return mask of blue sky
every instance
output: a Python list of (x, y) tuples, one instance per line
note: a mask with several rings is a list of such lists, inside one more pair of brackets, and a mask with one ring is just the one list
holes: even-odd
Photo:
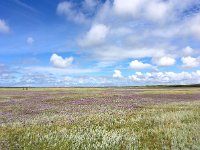
[(172, 84), (193, 84), (200, 83), (200, 1), (196, 0), (125, 0), (105, 0), (46, 0), (0, 0), (0, 86), (84, 86), (139, 85)]

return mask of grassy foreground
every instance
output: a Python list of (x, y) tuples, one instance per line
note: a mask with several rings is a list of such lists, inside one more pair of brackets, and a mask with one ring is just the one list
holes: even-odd
[[(84, 116), (79, 116), (71, 120), (67, 120), (64, 115), (55, 116), (57, 115), (46, 114), (37, 118), (31, 119), (25, 122), (5, 123), (0, 125), (0, 145), (1, 149), (7, 149), (41, 150), (45, 149), (52, 150), (72, 149), (81, 150), (93, 150), (98, 149), (107, 150), (111, 149), (113, 150), (136, 149), (200, 149), (200, 102), (187, 102), (183, 103), (160, 104), (152, 106), (146, 106), (133, 111), (127, 110), (110, 110), (106, 112), (100, 112)], [(42, 120), (46, 120), (46, 122), (40, 121)]]

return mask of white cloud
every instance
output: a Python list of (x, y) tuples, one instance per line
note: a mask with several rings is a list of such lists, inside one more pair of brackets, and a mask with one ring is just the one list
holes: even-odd
[(200, 64), (200, 59), (198, 58), (194, 58), (190, 56), (186, 56), (188, 57), (182, 57), (181, 60), (183, 64), (182, 67), (185, 68), (189, 68), (198, 67)]
[(48, 67), (34, 66), (36, 67), (28, 67), (24, 68), (24, 70), (22, 71), (26, 72), (24, 71), (29, 72), (38, 72), (43, 73), (45, 72), (59, 76), (63, 76), (67, 74), (67, 75), (76, 74), (87, 74), (97, 72), (99, 72), (99, 70), (95, 68), (84, 68), (70, 67), (63, 69), (64, 68)]
[(142, 73), (140, 72), (135, 72), (136, 75), (141, 76), (142, 76)]
[(164, 57), (155, 58), (153, 59), (153, 63), (154, 61), (156, 65), (157, 64), (159, 66), (166, 67), (167, 66), (171, 66), (175, 64), (176, 60), (174, 58), (166, 56), (162, 56)]
[(101, 8), (97, 11), (96, 16), (94, 19), (94, 22), (105, 22), (106, 18), (110, 17), (114, 17), (110, 15), (112, 15), (112, 10), (111, 12), (112, 8), (112, 4), (111, 1), (109, 1), (107, 0), (104, 4), (100, 5), (102, 6), (98, 8)]
[(133, 58), (135, 59), (137, 58), (152, 57), (164, 55), (164, 51), (162, 49), (158, 49), (142, 47), (143, 48), (137, 47), (130, 47), (126, 45), (124, 45), (120, 47), (113, 45), (106, 45), (106, 44), (94, 48), (90, 51), (95, 59), (106, 60), (106, 61), (110, 60), (113, 61), (117, 61), (129, 58)]
[(200, 77), (200, 70), (197, 70), (196, 72), (199, 77)]
[(33, 44), (34, 40), (32, 37), (28, 37), (27, 40), (27, 44)]
[(192, 35), (197, 38), (200, 39), (200, 13), (196, 15), (193, 17), (194, 18), (188, 20), (187, 25), (186, 25), (184, 30), (182, 31)]
[(185, 1), (177, 0), (166, 0), (168, 1), (160, 0), (126, 0), (126, 4), (124, 1), (125, 0), (114, 0), (113, 5), (113, 9), (115, 13), (116, 14), (123, 17), (131, 17), (134, 19), (141, 19), (145, 20), (154, 21), (158, 23), (162, 23), (168, 21), (176, 20), (179, 16), (180, 14), (185, 13), (183, 12), (189, 8), (190, 8), (196, 4), (199, 4), (198, 1), (194, 0), (183, 0)]
[[(136, 59), (148, 57), (151, 58), (157, 58), (159, 66), (170, 66), (176, 63), (175, 58), (185, 56), (180, 48), (180, 43), (179, 39), (183, 39), (187, 41), (188, 35), (190, 33), (184, 33), (185, 27), (189, 28), (186, 22), (189, 21), (192, 16), (186, 16), (184, 12), (190, 8), (195, 4), (195, 0), (187, 0), (183, 1), (179, 0), (171, 0), (167, 1), (159, 0), (126, 0), (126, 2), (123, 0), (114, 0), (113, 2), (107, 1), (99, 7), (100, 9), (95, 13), (97, 14), (93, 21), (93, 25), (89, 31), (85, 33), (85, 37), (78, 40), (78, 43), (81, 47), (83, 51), (94, 58), (94, 59), (119, 61), (123, 59), (132, 58)], [(110, 28), (106, 34), (102, 34), (105, 32), (100, 32), (104, 38), (98, 38), (100, 34), (91, 34), (94, 24), (101, 23), (102, 25), (106, 25)], [(176, 39), (179, 43), (175, 44), (173, 41)], [(181, 15), (184, 19), (179, 19)]]
[(61, 15), (64, 15), (68, 20), (72, 20), (78, 23), (83, 23), (87, 22), (87, 20), (85, 16), (82, 12), (78, 11), (77, 10), (72, 2), (71, 2), (63, 1), (65, 2), (60, 2), (57, 6), (57, 13)]
[(129, 79), (133, 81), (133, 82), (137, 82), (145, 84), (179, 84), (195, 84), (200, 83), (200, 73), (198, 69), (197, 71), (193, 72), (182, 72), (178, 73), (174, 72), (155, 72), (149, 73), (149, 72), (142, 74), (140, 74), (136, 73), (130, 76), (129, 75)]
[(85, 37), (79, 41), (79, 44), (82, 46), (93, 46), (98, 45), (103, 43), (106, 38), (107, 35), (109, 31), (109, 28), (103, 24), (94, 24), (91, 28), (87, 33)]
[(149, 36), (154, 36), (162, 38), (167, 38), (165, 39), (170, 38), (171, 38), (175, 37), (180, 34), (180, 33), (182, 29), (180, 28), (183, 28), (179, 25), (169, 25), (171, 26), (166, 26), (152, 30), (153, 31), (151, 31), (147, 33), (151, 35)]
[(163, 20), (166, 19), (166, 18), (170, 11), (170, 6), (168, 2), (161, 1), (157, 0), (152, 0), (147, 3), (150, 3), (146, 5), (146, 14), (147, 18), (149, 18), (151, 20), (155, 21), (159, 20)]
[[(167, 38), (182, 37), (184, 38), (189, 36), (193, 38), (200, 39), (200, 13), (196, 13), (190, 16), (185, 17), (183, 20), (176, 21), (174, 21), (180, 19), (177, 17), (175, 17), (177, 15), (175, 11), (174, 14), (174, 15), (175, 20), (170, 23), (163, 24), (165, 25), (160, 27), (162, 28), (159, 28), (159, 26), (156, 27), (157, 29), (152, 30), (150, 33), (155, 36)], [(187, 8), (189, 8), (190, 4), (188, 4)], [(174, 7), (174, 9), (179, 9), (175, 7)], [(192, 5), (192, 2), (191, 3)]]
[(10, 30), (9, 26), (8, 26), (4, 20), (0, 19), (0, 33), (8, 33)]
[(182, 50), (184, 55), (184, 56), (188, 56), (192, 55), (192, 54), (194, 50), (190, 47), (188, 46), (186, 47)]
[(73, 77), (67, 76), (65, 77), (64, 78), (64, 83), (70, 85), (70, 84), (75, 85), (79, 85), (87, 83), (90, 83), (94, 82), (95, 79), (91, 77)]
[(140, 70), (150, 68), (153, 66), (150, 64), (144, 63), (140, 61), (136, 60), (135, 60), (131, 62), (130, 63), (129, 65), (131, 69)]
[(140, 11), (141, 9), (142, 11), (142, 7), (144, 3), (144, 0), (126, 0), (126, 2), (125, 2), (122, 0), (114, 0), (114, 2), (113, 6), (114, 10), (116, 13), (117, 14), (123, 16), (131, 16), (135, 17)]
[(57, 7), (57, 11), (58, 13), (63, 14), (71, 13), (71, 9), (72, 5), (70, 2), (63, 2), (59, 3)]
[(122, 78), (123, 77), (120, 70), (114, 70), (114, 72), (113, 77), (116, 78)]
[(109, 86), (116, 85), (114, 86), (118, 85), (117, 86), (123, 85), (127, 85), (128, 84), (124, 81), (128, 81), (123, 78), (118, 79), (120, 78), (103, 77), (96, 77), (80, 76), (74, 77), (66, 76), (68, 77), (64, 77), (64, 79), (63, 83), (66, 85), (72, 86), (73, 85), (78, 86), (82, 85), (80, 86), (105, 86), (105, 85)]
[(125, 27), (119, 27), (111, 29), (110, 30), (110, 34), (111, 32), (112, 36), (121, 36), (129, 34), (133, 33), (131, 32), (133, 31), (129, 28)]
[(77, 80), (72, 77), (68, 76), (66, 76), (65, 78), (64, 76), (64, 81), (67, 82), (75, 82)]
[(145, 19), (153, 21), (155, 21), (158, 23), (160, 23), (160, 21), (171, 21), (174, 19), (176, 20), (179, 16), (182, 13), (189, 8), (190, 8), (196, 4), (199, 4), (198, 1), (194, 0), (183, 0), (185, 1), (177, 0), (170, 0), (166, 1), (160, 0), (126, 0), (126, 4), (124, 1), (125, 0), (114, 0), (113, 5), (113, 10), (116, 15), (124, 17), (131, 17), (134, 19)]
[(54, 67), (59, 68), (65, 68), (69, 67), (72, 63), (74, 59), (73, 58), (73, 57), (66, 58), (62, 58), (62, 57), (56, 54), (53, 54), (50, 59), (50, 61), (53, 65)]
[(114, 0), (113, 8), (115, 13), (118, 15), (126, 17), (131, 16), (129, 17), (138, 18), (142, 18), (154, 21), (158, 21), (166, 19), (169, 13), (172, 6), (169, 3), (169, 2), (158, 0), (150, 0), (152, 1), (146, 0), (126, 0), (126, 4), (123, 0)]
[(133, 75), (129, 76), (129, 79), (133, 81), (140, 81), (141, 79), (136, 76), (138, 75)]
[(97, 7), (98, 3), (98, 0), (84, 0), (84, 6), (87, 10), (89, 8), (90, 9), (94, 9), (96, 5)]

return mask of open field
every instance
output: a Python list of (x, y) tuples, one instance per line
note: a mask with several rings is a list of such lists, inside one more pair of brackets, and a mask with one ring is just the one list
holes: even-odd
[(114, 150), (139, 149), (200, 149), (200, 88), (147, 88), (133, 88), (128, 88), (31, 88), (28, 90), (22, 90), (22, 88), (4, 88), (0, 89), (0, 149), (17, 149), (38, 150), (42, 149), (55, 150), (69, 149), (80, 150), (88, 150), (100, 149), (105, 150), (110, 149)]

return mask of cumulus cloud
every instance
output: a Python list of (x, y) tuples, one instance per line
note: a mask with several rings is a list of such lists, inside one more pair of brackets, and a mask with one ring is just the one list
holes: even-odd
[(107, 35), (109, 31), (109, 29), (106, 25), (102, 24), (94, 24), (91, 28), (87, 33), (85, 37), (82, 37), (84, 38), (80, 40), (79, 43), (82, 46), (95, 46), (103, 43), (106, 38)]
[(194, 50), (189, 46), (185, 47), (182, 51), (183, 51), (183, 55), (185, 56), (189, 56), (192, 55)]
[(169, 13), (172, 6), (167, 1), (155, 0), (150, 0), (152, 1), (146, 0), (127, 0), (125, 4), (123, 0), (114, 0), (113, 8), (115, 13), (118, 15), (126, 17), (141, 18), (148, 19), (154, 21), (156, 21), (166, 19), (166, 17)]
[(73, 57), (66, 58), (62, 58), (62, 57), (56, 54), (53, 54), (50, 59), (50, 61), (54, 67), (59, 68), (65, 68), (69, 67), (72, 63), (74, 59), (73, 58)]
[(175, 64), (176, 60), (174, 58), (166, 56), (162, 56), (164, 57), (154, 58), (153, 60), (156, 65), (164, 67), (169, 66), (171, 66)]
[(140, 70), (150, 68), (153, 66), (150, 64), (144, 63), (140, 61), (136, 60), (135, 60), (131, 62), (130, 63), (129, 65), (131, 69)]
[(113, 78), (122, 78), (123, 77), (120, 70), (114, 70)]
[[(173, 22), (169, 24), (169, 23), (164, 24), (161, 28), (157, 27), (158, 28), (152, 31), (152, 35), (155, 35), (166, 38), (171, 38), (180, 37), (180, 36), (184, 38), (192, 37), (192, 38), (200, 40), (200, 14), (199, 12), (191, 15), (191, 14), (186, 17), (185, 15), (185, 19), (177, 21), (180, 18), (178, 17), (174, 17), (176, 18)], [(190, 6), (190, 4), (187, 4), (187, 6), (185, 10), (190, 9), (190, 7), (194, 7), (195, 6)], [(191, 3), (191, 4), (195, 4), (193, 0)], [(174, 12), (174, 14), (179, 15)], [(181, 12), (183, 13), (185, 12)], [(182, 15), (184, 14), (180, 14)]]
[(144, 5), (144, 0), (127, 0), (125, 4), (123, 0), (114, 0), (114, 2), (113, 6), (114, 10), (116, 13), (117, 14), (123, 16), (136, 16), (139, 12), (141, 10), (143, 3)]
[[(176, 64), (175, 58), (182, 56), (185, 56), (180, 49), (181, 46), (178, 44), (175, 45), (173, 41), (177, 38), (182, 38), (187, 40), (188, 36), (193, 30), (185, 31), (189, 29), (190, 20), (197, 20), (195, 19), (190, 19), (197, 15), (186, 16), (185, 11), (188, 11), (195, 6), (196, 2), (195, 0), (187, 0), (183, 1), (179, 0), (171, 0), (167, 1), (159, 0), (127, 0), (126, 3), (122, 0), (113, 0), (113, 2), (107, 1), (101, 6), (97, 13), (97, 14), (93, 20), (93, 25), (89, 31), (84, 34), (87, 35), (80, 40), (78, 40), (78, 44), (84, 49), (86, 53), (90, 55), (96, 59), (111, 60), (119, 61), (123, 59), (132, 58), (136, 59), (148, 57), (151, 58), (157, 58), (159, 66), (170, 66)], [(98, 34), (90, 34), (95, 24), (98, 24), (96, 23), (108, 26), (109, 28), (108, 32), (101, 32), (103, 38), (99, 38)], [(183, 19), (179, 19), (181, 15)], [(196, 23), (198, 21), (192, 21)], [(90, 36), (92, 35), (98, 35), (96, 36)], [(163, 58), (162, 56), (168, 56)]]
[(32, 37), (28, 37), (26, 41), (28, 45), (29, 43), (30, 45), (33, 44), (34, 40)]
[(194, 58), (190, 56), (186, 56), (188, 57), (182, 57), (181, 60), (183, 64), (182, 65), (183, 68), (189, 68), (198, 67), (200, 64), (200, 58)]
[(166, 19), (167, 16), (170, 12), (171, 7), (169, 3), (170, 2), (165, 1), (154, 0), (147, 2), (150, 3), (145, 6), (147, 6), (146, 11), (146, 15), (148, 19), (155, 21)]
[(83, 23), (87, 22), (86, 16), (81, 12), (77, 10), (75, 4), (71, 2), (65, 1), (64, 2), (60, 2), (57, 6), (57, 13), (61, 15), (64, 15), (68, 20), (72, 20), (78, 23)]
[(128, 76), (130, 77), (128, 78), (134, 82), (138, 82), (148, 84), (195, 84), (200, 83), (200, 73), (198, 69), (197, 71), (189, 73), (190, 72), (182, 72), (178, 73), (174, 72), (156, 72), (150, 73), (148, 72), (143, 74), (141, 73), (139, 74), (135, 73), (134, 75)]
[(188, 20), (187, 24), (184, 29), (183, 32), (188, 34), (192, 35), (197, 38), (200, 39), (200, 13), (196, 15), (195, 16)]
[(178, 17), (178, 16), (189, 8), (191, 8), (191, 7), (199, 4), (199, 2), (195, 0), (187, 0), (183, 1), (179, 0), (170, 0), (166, 1), (160, 0), (126, 0), (126, 2), (125, 4), (123, 0), (114, 0), (113, 7), (114, 13), (120, 16), (136, 18), (145, 19), (152, 21), (156, 21), (158, 23), (161, 21), (170, 21)]
[(8, 26), (4, 20), (0, 19), (0, 33), (8, 33), (10, 30), (9, 26)]

